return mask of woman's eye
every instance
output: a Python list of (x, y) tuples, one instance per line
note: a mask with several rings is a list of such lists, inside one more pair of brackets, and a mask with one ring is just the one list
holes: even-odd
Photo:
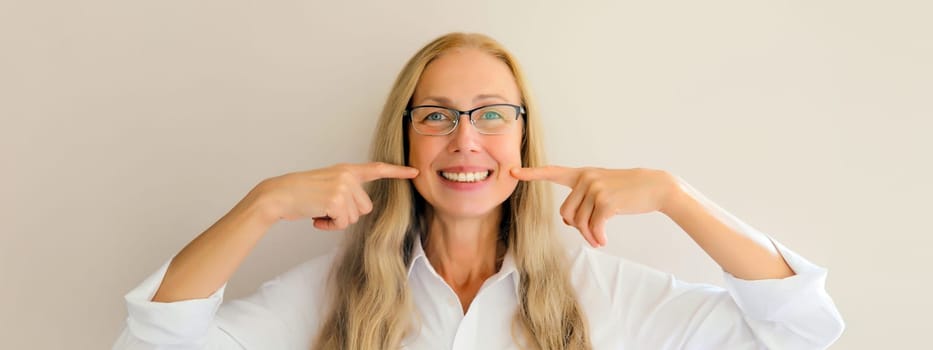
[(435, 112), (428, 115), (425, 119), (425, 120), (430, 121), (441, 121), (447, 118), (446, 117), (446, 116), (441, 113), (439, 113)]
[(502, 118), (501, 114), (498, 113), (493, 111), (488, 111), (483, 113), (482, 118), (487, 120), (491, 120), (500, 119)]

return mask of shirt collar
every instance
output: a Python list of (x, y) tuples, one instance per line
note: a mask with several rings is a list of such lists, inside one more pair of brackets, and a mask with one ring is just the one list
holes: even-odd
[(413, 268), (417, 263), (418, 264), (420, 260), (426, 260), (426, 255), (422, 246), (422, 242), (419, 235), (417, 235), (413, 243), (412, 251), (412, 255), (411, 261), (408, 267), (408, 273), (409, 279)]
[[(499, 271), (489, 278), (494, 282), (498, 282), (505, 278), (511, 278), (516, 296), (518, 297), (519, 290), (520, 276), (514, 261), (514, 258), (510, 250), (507, 251)], [(411, 262), (408, 267), (408, 277), (411, 278), (412, 269), (414, 268), (415, 264), (424, 264), (426, 268), (430, 265), (422, 245), (422, 242), (418, 234), (413, 242)]]

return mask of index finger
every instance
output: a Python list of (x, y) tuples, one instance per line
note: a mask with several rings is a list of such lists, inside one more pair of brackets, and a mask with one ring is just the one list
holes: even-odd
[(516, 178), (520, 180), (527, 181), (544, 180), (552, 182), (572, 188), (576, 183), (580, 170), (576, 168), (572, 168), (560, 166), (545, 166), (541, 167), (521, 168), (515, 168), (511, 169), (511, 174)]
[(367, 182), (385, 178), (406, 179), (410, 179), (415, 177), (419, 174), (419, 170), (415, 168), (380, 162), (372, 162), (368, 163), (360, 164), (355, 167), (355, 171), (362, 182)]

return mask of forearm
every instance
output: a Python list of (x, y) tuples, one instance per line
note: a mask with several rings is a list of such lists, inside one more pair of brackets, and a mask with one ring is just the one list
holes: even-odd
[(703, 250), (727, 272), (738, 278), (747, 280), (778, 279), (794, 275), (793, 271), (787, 264), (768, 237), (727, 212), (705, 197), (680, 178), (672, 175), (672, 187), (667, 199), (660, 211), (669, 217), (687, 233)]
[(274, 222), (268, 218), (259, 198), (253, 190), (229, 212), (191, 242), (172, 259), (161, 285), (151, 301), (170, 302), (208, 297), (226, 283), (249, 253), (268, 230)]

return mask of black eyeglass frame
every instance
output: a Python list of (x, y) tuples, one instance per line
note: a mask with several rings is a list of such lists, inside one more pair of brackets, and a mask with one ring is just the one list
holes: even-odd
[[(478, 132), (485, 135), (498, 135), (485, 133), (478, 128), (476, 128), (473, 112), (486, 108), (498, 106), (506, 106), (515, 108), (516, 112), (515, 120), (517, 120), (521, 117), (528, 117), (524, 106), (504, 103), (500, 103), (498, 104), (491, 104), (478, 107), (470, 110), (464, 111), (453, 108), (435, 105), (422, 105), (409, 107), (404, 110), (403, 117), (408, 119), (411, 124), (412, 122), (412, 128), (419, 134), (429, 136), (444, 136), (453, 133), (459, 126), (460, 117), (465, 114), (469, 117), (470, 122), (477, 131)], [(455, 126), (445, 134), (425, 134), (419, 131), (414, 125), (414, 121), (412, 117), (412, 111), (419, 108), (435, 108), (447, 110), (458, 116), (453, 121)]]

